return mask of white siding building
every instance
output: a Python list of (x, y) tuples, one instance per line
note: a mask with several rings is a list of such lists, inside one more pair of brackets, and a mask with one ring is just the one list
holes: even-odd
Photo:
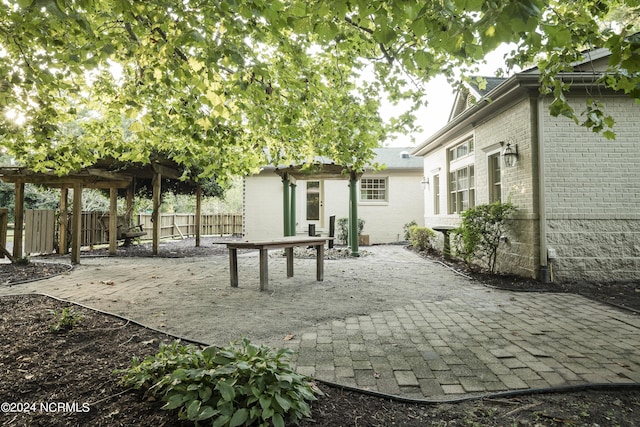
[[(370, 244), (390, 243), (404, 240), (404, 225), (412, 221), (422, 224), (423, 212), (423, 174), (422, 159), (408, 155), (409, 148), (380, 148), (376, 150), (375, 162), (385, 165), (385, 169), (377, 171), (366, 171), (358, 182), (358, 218), (364, 220), (363, 235), (368, 235)], [(265, 167), (259, 174), (246, 177), (244, 183), (244, 234), (247, 239), (263, 239), (284, 236), (283, 184), (274, 167)], [(295, 200), (296, 234), (308, 234), (310, 225), (314, 225), (316, 234), (329, 235), (329, 217), (347, 218), (349, 214), (349, 179), (312, 179), (306, 180), (297, 180), (295, 188)]]

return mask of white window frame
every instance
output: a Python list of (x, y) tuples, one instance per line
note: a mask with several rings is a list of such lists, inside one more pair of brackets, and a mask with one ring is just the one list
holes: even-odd
[[(359, 202), (363, 204), (379, 204), (388, 203), (389, 197), (389, 182), (388, 177), (364, 177), (360, 179), (359, 190)], [(365, 192), (375, 197), (365, 198), (363, 196)], [(382, 193), (383, 197), (379, 197)], [(383, 186), (380, 186), (381, 182)]]
[[(487, 167), (488, 171), (487, 175), (488, 189), (488, 198), (490, 204), (497, 201), (502, 201), (502, 181), (503, 169), (501, 151), (497, 150), (495, 151), (487, 153)], [(496, 182), (496, 178), (494, 174), (493, 163), (494, 159), (496, 159), (498, 167), (499, 173), (499, 181)], [(499, 194), (495, 186), (500, 186)], [(495, 196), (499, 196), (496, 198)]]
[(434, 174), (432, 179), (433, 185), (433, 211), (434, 215), (441, 215), (441, 203), (440, 196), (441, 198), (440, 177), (440, 173)]
[[(468, 135), (447, 147), (446, 155), (447, 161), (447, 184), (446, 188), (447, 192), (447, 212), (451, 215), (459, 215), (462, 211), (475, 206), (475, 141), (473, 135)], [(463, 170), (466, 170), (466, 183), (464, 188), (460, 187), (459, 178)], [(460, 196), (464, 198), (466, 194), (466, 203), (460, 204)], [(455, 184), (456, 188), (451, 188)]]
[[(459, 214), (466, 210), (475, 206), (475, 165), (472, 163), (449, 172), (448, 188), (449, 192), (448, 197), (449, 202), (448, 205), (450, 214)], [(463, 172), (466, 172), (465, 184), (461, 186), (460, 179)], [(452, 189), (454, 182), (456, 188)]]

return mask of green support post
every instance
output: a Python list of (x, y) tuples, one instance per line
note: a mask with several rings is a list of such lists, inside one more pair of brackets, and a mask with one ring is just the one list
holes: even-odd
[(282, 175), (283, 189), (283, 214), (284, 236), (290, 236), (290, 205), (290, 182), (287, 174)]
[(296, 235), (296, 191), (297, 185), (293, 182), (291, 182), (290, 187), (290, 217), (289, 219), (290, 221), (289, 229), (291, 237)]
[(349, 236), (351, 251), (351, 256), (357, 257), (359, 256), (358, 225), (358, 220), (357, 207), (358, 201), (357, 182), (358, 182), (356, 173), (352, 171), (350, 174), (350, 181), (349, 185), (350, 189), (350, 201), (349, 224)]

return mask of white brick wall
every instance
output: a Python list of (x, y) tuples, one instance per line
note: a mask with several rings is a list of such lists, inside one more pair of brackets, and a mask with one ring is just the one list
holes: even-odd
[[(499, 257), (498, 271), (533, 277), (537, 275), (539, 245), (538, 226), (534, 209), (536, 202), (533, 190), (534, 186), (533, 172), (537, 166), (537, 160), (532, 154), (531, 102), (525, 99), (494, 117), (489, 121), (478, 124), (471, 134), (474, 135), (475, 143), (474, 161), (475, 173), (476, 205), (489, 203), (489, 161), (488, 156), (502, 150), (501, 142), (510, 142), (517, 145), (519, 156), (517, 166), (511, 169), (501, 168), (502, 202), (509, 200), (519, 208), (510, 226), (513, 230), (506, 243), (502, 244)], [(447, 149), (459, 142), (459, 138), (425, 157), (425, 176), (430, 177), (430, 187), (425, 193), (425, 225), (432, 227), (438, 225), (459, 225), (460, 219), (457, 214), (451, 215), (447, 213), (448, 205), (448, 182)], [(440, 178), (440, 196), (441, 215), (433, 215), (433, 174), (439, 168)], [(439, 235), (440, 240), (439, 245), (443, 243)]]
[[(554, 273), (558, 280), (584, 280), (599, 281), (640, 279), (640, 107), (630, 99), (609, 96), (601, 99), (608, 113), (612, 114), (616, 120), (614, 130), (617, 134), (616, 140), (610, 141), (566, 119), (547, 117), (544, 125), (545, 148), (545, 201), (547, 208), (547, 244), (557, 250), (558, 259), (554, 261)], [(580, 112), (585, 100), (575, 98), (575, 109)]]
[(499, 142), (511, 143), (512, 149), (517, 144), (518, 158), (516, 166), (507, 169), (502, 163), (501, 168), (502, 201), (512, 203), (518, 208), (509, 224), (510, 233), (506, 241), (500, 247), (498, 271), (532, 277), (536, 277), (539, 263), (539, 240), (536, 193), (537, 167), (536, 142), (533, 137), (536, 132), (534, 120), (535, 104), (526, 98), (487, 121), (478, 125), (475, 132), (477, 151), (476, 158), (477, 204), (489, 203), (489, 183), (488, 156)]
[[(488, 178), (488, 155), (495, 151), (497, 143), (501, 141), (517, 144), (519, 158), (516, 168), (502, 169), (502, 201), (510, 200), (518, 208), (511, 225), (512, 231), (501, 248), (498, 271), (536, 277), (541, 264), (540, 207), (539, 145), (543, 141), (543, 182), (545, 229), (545, 243), (558, 253), (551, 266), (556, 281), (583, 280), (603, 281), (640, 279), (640, 106), (624, 96), (600, 97), (607, 111), (615, 117), (617, 140), (610, 141), (564, 117), (551, 117), (548, 112), (549, 100), (545, 100), (540, 111), (541, 135), (536, 120), (538, 113), (538, 96), (534, 93), (532, 99), (524, 98), (469, 130), (475, 137), (475, 160), (476, 204), (489, 203)], [(433, 172), (440, 168), (441, 215), (433, 214), (433, 187), (425, 190), (425, 225), (459, 224), (459, 216), (447, 214), (448, 183), (446, 149), (458, 142), (456, 138), (425, 156), (425, 175), (433, 182)], [(570, 101), (578, 112), (584, 109), (585, 97), (574, 96)]]

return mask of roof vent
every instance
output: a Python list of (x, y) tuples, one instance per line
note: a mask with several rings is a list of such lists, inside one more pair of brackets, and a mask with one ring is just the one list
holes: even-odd
[(400, 153), (400, 157), (404, 159), (406, 159), (410, 158), (410, 155), (408, 151), (403, 151)]

